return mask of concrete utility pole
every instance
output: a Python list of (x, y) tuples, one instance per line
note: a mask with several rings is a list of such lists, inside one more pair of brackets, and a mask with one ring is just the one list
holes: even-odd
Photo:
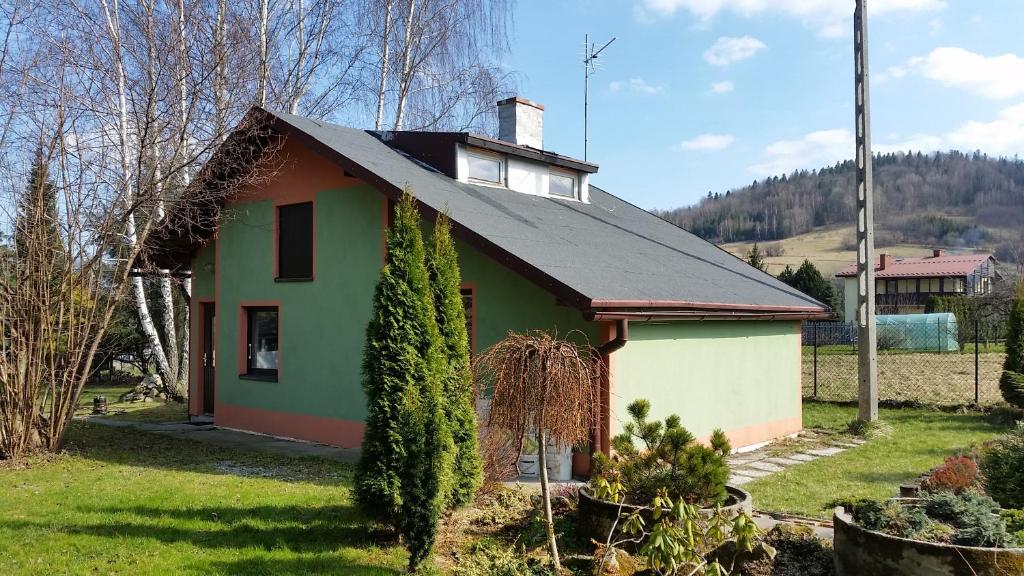
[(873, 215), (873, 160), (871, 148), (869, 71), (868, 56), (868, 19), (866, 9), (866, 0), (855, 0), (854, 31), (855, 75), (856, 162), (857, 204), (857, 229), (858, 299), (857, 306), (858, 334), (859, 420), (868, 422), (878, 420), (877, 340), (875, 313), (875, 259)]

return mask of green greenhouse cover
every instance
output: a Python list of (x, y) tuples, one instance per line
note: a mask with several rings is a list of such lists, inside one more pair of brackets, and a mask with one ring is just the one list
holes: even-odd
[(933, 314), (883, 315), (876, 316), (879, 349), (895, 349), (941, 351), (959, 351), (957, 318), (953, 313), (935, 313)]

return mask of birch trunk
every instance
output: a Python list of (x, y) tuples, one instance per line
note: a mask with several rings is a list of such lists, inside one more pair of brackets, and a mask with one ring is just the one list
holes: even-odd
[(388, 68), (392, 16), (393, 0), (385, 0), (385, 10), (383, 28), (383, 32), (381, 37), (380, 54), (380, 79), (379, 83), (375, 127), (376, 131), (383, 129), (386, 89), (387, 91)]
[(409, 7), (406, 17), (402, 64), (399, 94), (396, 110), (396, 117), (393, 130), (398, 131), (402, 130), (404, 115), (404, 111), (410, 88), (412, 79), (411, 58), (415, 14), (416, 0), (409, 0)]
[(215, 126), (217, 137), (222, 143), (227, 137), (227, 96), (226, 92), (228, 59), (227, 50), (227, 0), (217, 0), (215, 23), (215, 36), (214, 40), (215, 62), (214, 82), (215, 98)]
[(301, 80), (307, 49), (305, 42), (305, 22), (304, 5), (303, 0), (297, 0), (297, 38), (298, 52), (295, 70), (295, 84), (289, 108), (290, 114), (297, 114), (299, 102), (301, 98), (302, 88)]
[(260, 68), (258, 82), (258, 87), (257, 102), (259, 106), (266, 107), (268, 77), (269, 73), (269, 50), (268, 41), (269, 0), (260, 0), (259, 39), (260, 37)]

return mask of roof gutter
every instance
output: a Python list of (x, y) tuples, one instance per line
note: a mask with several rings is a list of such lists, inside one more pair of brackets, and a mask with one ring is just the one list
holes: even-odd
[(603, 355), (609, 355), (624, 347), (628, 341), (628, 324), (629, 320), (625, 318), (615, 319), (616, 325), (616, 334), (615, 338), (604, 344), (600, 347), (599, 352)]
[(701, 321), (706, 320), (752, 320), (767, 321), (790, 320), (824, 320), (831, 317), (830, 312), (805, 313), (765, 312), (761, 313), (728, 311), (677, 310), (664, 310), (662, 311), (626, 311), (604, 312), (590, 312), (589, 317), (595, 321), (642, 321), (687, 320)]

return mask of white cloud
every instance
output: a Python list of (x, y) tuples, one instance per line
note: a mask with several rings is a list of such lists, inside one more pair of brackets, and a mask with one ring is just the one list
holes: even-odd
[(633, 93), (651, 95), (664, 93), (664, 87), (659, 85), (653, 85), (641, 78), (633, 78), (626, 81), (614, 81), (609, 84), (609, 89), (614, 92), (618, 92), (623, 90), (627, 90)]
[(784, 174), (800, 169), (807, 169), (823, 167), (852, 157), (854, 152), (854, 138), (851, 132), (845, 128), (813, 132), (797, 140), (782, 140), (769, 145), (764, 151), (762, 161), (749, 167), (749, 171), (759, 177)]
[(935, 36), (939, 34), (943, 31), (944, 27), (944, 21), (940, 18), (935, 18), (929, 21), (929, 35)]
[(1001, 111), (996, 119), (990, 122), (970, 121), (945, 137), (950, 146), (966, 151), (979, 150), (995, 155), (1005, 155), (1024, 154), (1024, 102)]
[(725, 149), (732, 145), (735, 141), (735, 137), (731, 135), (719, 134), (702, 134), (694, 138), (680, 143), (680, 147), (685, 150), (694, 151), (717, 151)]
[(711, 92), (715, 94), (721, 94), (730, 93), (735, 90), (735, 84), (731, 81), (712, 82), (711, 88)]
[(709, 48), (704, 53), (704, 59), (710, 64), (716, 66), (727, 66), (733, 63), (748, 59), (767, 47), (762, 41), (750, 36), (741, 37), (721, 37)]
[(919, 133), (902, 139), (898, 138), (892, 138), (889, 142), (873, 144), (873, 153), (917, 152), (931, 152), (943, 150), (945, 146), (943, 138), (935, 135)]
[(957, 47), (942, 47), (934, 50), (926, 56), (913, 58), (908, 61), (907, 67), (918, 72), (924, 76), (950, 86), (962, 88), (992, 99), (1004, 99), (1024, 95), (1024, 58), (1010, 53), (998, 56), (985, 56)]
[(878, 72), (873, 72), (871, 76), (872, 81), (878, 84), (882, 84), (890, 80), (902, 78), (907, 75), (907, 68), (900, 66), (889, 66), (886, 70)]
[[(804, 24), (816, 29), (822, 36), (833, 37), (850, 35), (853, 3), (840, 0), (637, 0), (637, 12), (644, 18), (672, 15), (681, 10), (688, 11), (702, 21), (707, 21), (722, 12), (730, 12), (746, 17), (755, 16), (769, 12), (778, 13), (801, 20)], [(870, 3), (869, 14), (874, 15), (895, 12), (916, 12), (940, 10), (946, 6), (947, 0), (875, 0)]]

